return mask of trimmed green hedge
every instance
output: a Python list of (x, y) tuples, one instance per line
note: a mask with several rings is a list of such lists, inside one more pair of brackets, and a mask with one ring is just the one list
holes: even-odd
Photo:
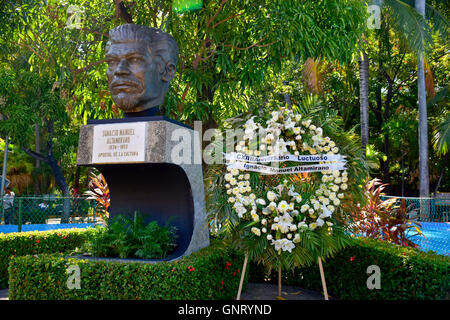
[[(352, 239), (351, 244), (331, 259), (326, 260), (323, 264), (328, 292), (330, 296), (342, 299), (363, 300), (440, 299), (450, 299), (450, 257), (435, 254), (430, 252), (426, 253), (415, 249), (402, 247), (392, 244), (365, 238)], [(313, 290), (323, 291), (318, 266), (317, 264), (311, 267), (295, 269), (291, 272), (284, 272), (283, 284), (294, 285)], [(265, 275), (262, 267), (252, 264), (250, 268), (250, 282), (261, 282), (265, 279), (274, 282), (278, 279), (276, 274)], [(367, 268), (372, 265), (377, 265), (380, 269), (381, 289), (367, 289), (367, 280), (373, 273), (367, 274)]]
[(92, 231), (89, 229), (64, 229), (48, 231), (39, 231), (16, 233), (0, 234), (0, 288), (4, 288), (8, 287), (8, 265), (10, 257), (46, 253), (66, 253), (78, 247), (87, 240)]
[[(122, 299), (135, 300), (180, 299), (233, 299), (237, 294), (243, 257), (229, 249), (221, 247), (217, 243), (174, 262), (161, 262), (153, 264), (134, 262), (125, 263), (121, 262), (85, 260), (70, 258), (66, 258), (62, 255), (30, 255), (11, 259), (9, 270), (9, 300), (35, 299), (52, 300), (82, 299), (97, 300)], [(77, 265), (80, 269), (80, 289), (68, 289), (67, 285), (68, 277), (72, 274), (67, 274), (66, 269), (71, 265)]]

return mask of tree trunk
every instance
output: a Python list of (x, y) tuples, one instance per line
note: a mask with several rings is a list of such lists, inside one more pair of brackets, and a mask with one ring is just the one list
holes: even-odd
[[(419, 193), (420, 197), (429, 197), (429, 167), (428, 160), (429, 162), (428, 149), (428, 131), (427, 114), (426, 95), (425, 80), (424, 63), (423, 59), (424, 53), (420, 51), (417, 54), (418, 84), (418, 97), (419, 119)], [(415, 9), (423, 16), (425, 16), (425, 0), (415, 0)]]
[[(38, 195), (40, 192), (39, 180), (39, 176), (38, 172), (40, 167), (40, 160), (36, 158), (35, 161), (35, 172), (36, 172), (34, 184), (34, 194)], [(37, 122), (35, 125), (35, 151), (36, 153), (40, 153), (40, 138), (39, 125)]]
[(58, 164), (56, 160), (53, 156), (49, 156), (48, 163), (52, 170), (55, 178), (55, 182), (58, 187), (62, 192), (64, 198), (63, 203), (63, 210), (61, 218), (61, 223), (69, 223), (70, 205), (70, 191), (67, 183), (65, 179), (61, 168)]
[(444, 157), (442, 166), (440, 174), (437, 182), (436, 185), (433, 196), (436, 197), (436, 194), (438, 190), (440, 184), (446, 168), (447, 166), (448, 160), (450, 153), (450, 152), (447, 152)]
[(359, 72), (360, 78), (359, 82), (360, 88), (360, 111), (361, 133), (361, 142), (363, 150), (365, 150), (368, 144), (369, 132), (369, 88), (368, 84), (369, 72), (369, 66), (368, 55), (364, 50), (359, 59)]

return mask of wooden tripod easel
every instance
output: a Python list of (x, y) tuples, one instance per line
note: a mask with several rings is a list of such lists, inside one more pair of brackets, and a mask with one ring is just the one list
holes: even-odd
[[(246, 253), (244, 257), (244, 261), (241, 276), (237, 295), (236, 300), (240, 300), (242, 289), (244, 279), (248, 262), (248, 253)], [(325, 299), (325, 300), (329, 300), (329, 296), (328, 296), (325, 278), (322, 263), (322, 261), (320, 257), (318, 257), (318, 262), (321, 279), (322, 282), (323, 292)], [(278, 294), (281, 298), (281, 268), (279, 268), (278, 273)]]

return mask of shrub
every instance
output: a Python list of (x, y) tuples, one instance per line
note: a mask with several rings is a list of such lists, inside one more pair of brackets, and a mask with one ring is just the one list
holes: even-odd
[[(231, 249), (224, 248), (215, 241), (212, 245), (177, 261), (152, 263), (100, 261), (78, 259), (65, 257), (61, 255), (31, 255), (12, 258), (9, 269), (10, 279), (9, 298), (13, 300), (28, 299), (56, 299), (60, 300), (75, 299), (98, 299), (102, 300), (119, 299), (147, 300), (170, 299), (230, 299), (236, 296), (240, 278), (240, 267), (244, 258)], [(80, 269), (80, 289), (68, 289), (67, 282), (69, 275), (65, 272), (69, 265), (77, 265)]]
[(131, 258), (154, 259), (161, 259), (166, 257), (176, 246), (176, 227), (170, 227), (168, 223), (160, 227), (156, 221), (145, 224), (142, 216), (135, 213), (134, 220), (121, 215), (115, 217), (109, 221), (107, 227), (97, 227), (95, 232), (90, 240), (81, 249), (97, 257), (110, 257)]
[[(376, 240), (364, 238), (357, 238), (352, 240), (350, 245), (323, 263), (328, 292), (332, 296), (344, 299), (372, 299), (389, 300), (412, 299), (448, 299), (450, 287), (450, 258), (430, 252), (423, 252), (416, 249), (404, 247)], [(323, 290), (317, 264), (310, 267), (296, 269), (284, 274), (283, 284), (295, 285), (314, 290)], [(381, 273), (381, 289), (368, 290), (366, 282), (369, 276), (366, 269), (372, 265), (379, 266)], [(267, 278), (276, 281), (276, 274), (265, 275), (261, 266), (250, 265), (250, 281), (260, 282)]]
[[(400, 207), (396, 204), (398, 199), (394, 198), (383, 201), (380, 196), (387, 184), (382, 184), (380, 179), (373, 179), (366, 183), (365, 188), (366, 204), (362, 207), (358, 205), (352, 215), (350, 227), (351, 231), (356, 235), (363, 236), (395, 243), (399, 245), (413, 247), (419, 247), (409, 238), (423, 235), (421, 231), (421, 224), (416, 221), (413, 221), (407, 218), (411, 205), (407, 207), (405, 199), (400, 199)], [(408, 231), (410, 231), (407, 238)]]
[(38, 231), (18, 233), (0, 234), (0, 288), (6, 288), (8, 285), (8, 268), (9, 258), (12, 256), (21, 256), (26, 255), (46, 253), (69, 252), (82, 245), (91, 235), (93, 231), (91, 227), (87, 229), (64, 229), (48, 231)]

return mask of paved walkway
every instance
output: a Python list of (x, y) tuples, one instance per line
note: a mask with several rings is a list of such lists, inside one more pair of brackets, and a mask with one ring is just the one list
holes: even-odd
[(8, 289), (0, 289), (0, 300), (8, 300)]
[[(262, 283), (248, 283), (246, 290), (241, 294), (241, 300), (280, 300), (277, 296), (278, 296), (278, 287), (276, 284)], [(318, 292), (309, 290), (294, 286), (282, 286), (282, 293), (281, 300), (319, 300), (324, 300), (324, 296)]]
[[(241, 294), (241, 300), (280, 300), (277, 297), (278, 293), (278, 289), (277, 285), (273, 284), (259, 283), (249, 283), (246, 290)], [(323, 300), (324, 298), (322, 294), (318, 292), (313, 291), (291, 286), (282, 286), (282, 299), (291, 300)], [(0, 289), (0, 300), (8, 300), (8, 289)]]

